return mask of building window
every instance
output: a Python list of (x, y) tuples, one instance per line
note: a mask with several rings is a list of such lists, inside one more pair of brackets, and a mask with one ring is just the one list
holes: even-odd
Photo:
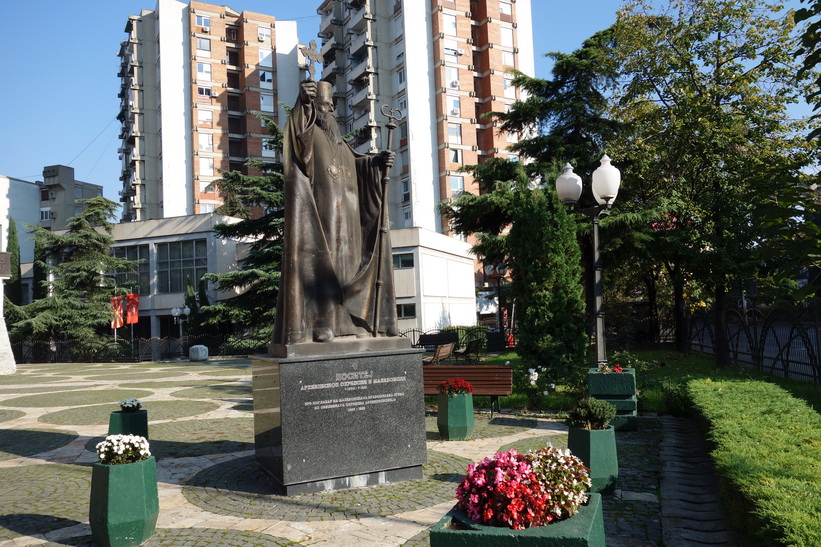
[(272, 71), (260, 70), (259, 73), (260, 87), (271, 89), (273, 88), (273, 75)]
[(502, 62), (505, 67), (509, 67), (514, 68), (515, 66), (515, 56), (513, 52), (507, 51), (502, 51)]
[(203, 203), (199, 204), (199, 213), (202, 214), (206, 214), (215, 212), (215, 204), (207, 203)]
[(274, 98), (273, 94), (264, 93), (260, 93), (260, 110), (264, 111), (268, 111), (270, 112), (274, 111)]
[(258, 34), (258, 41), (271, 41), (271, 28), (267, 26), (257, 26)]
[(462, 142), (461, 124), (448, 124), (448, 142), (452, 144), (461, 144)]
[(239, 52), (236, 50), (232, 50), (228, 49), (226, 53), (226, 61), (228, 65), (236, 66), (239, 65)]
[(513, 84), (513, 79), (505, 77), (504, 80), (504, 97), (509, 98), (516, 98), (516, 92), (515, 88)]
[(83, 186), (77, 185), (75, 185), (74, 190), (74, 196), (75, 200), (79, 200), (83, 199), (84, 195), (84, 190)]
[(259, 61), (258, 65), (270, 67), (272, 66), (272, 50), (269, 48), (260, 48), (258, 54)]
[[(187, 286), (198, 287), (199, 280), (207, 271), (207, 247), (205, 239), (199, 239), (157, 244), (157, 280), (159, 293), (179, 293), (184, 291)], [(203, 204), (200, 204), (200, 211), (203, 212)]]
[(456, 89), (459, 89), (459, 72), (458, 68), (454, 67), (446, 67), (445, 72), (445, 81), (446, 79), (445, 87)]
[(453, 163), (463, 164), (462, 157), (463, 159), (462, 150), (458, 149), (449, 149), (449, 162)]
[(403, 203), (406, 203), (410, 201), (411, 194), (410, 191), (410, 186), (409, 179), (406, 178), (401, 180), (402, 200)]
[(210, 27), (210, 16), (197, 14), (196, 17), (196, 25), (202, 27)]
[(403, 207), (403, 219), (404, 227), (408, 228), (412, 227), (413, 223), (412, 218), (412, 212), (410, 207)]
[(447, 95), (447, 114), (449, 115), (460, 116), (460, 97), (455, 95)]
[(209, 133), (198, 132), (198, 151), (211, 152), (213, 151), (213, 135)]
[(215, 186), (214, 181), (199, 179), (199, 191), (202, 195), (202, 193), (213, 193), (215, 190)]
[(452, 197), (457, 197), (464, 192), (464, 177), (460, 176), (452, 175), (450, 178), (450, 188)]
[(226, 40), (230, 42), (237, 42), (238, 36), (237, 28), (229, 27), (227, 28), (226, 29)]
[(456, 16), (451, 14), (443, 14), (443, 32), (446, 34), (455, 36), (457, 33), (457, 27)]
[(198, 102), (202, 102), (206, 104), (210, 104), (211, 99), (212, 95), (212, 91), (210, 87), (202, 86), (197, 86), (197, 96)]
[(210, 128), (213, 127), (213, 112), (210, 110), (202, 108), (197, 108), (197, 119), (199, 127), (206, 127)]
[(508, 22), (512, 22), (512, 5), (510, 2), (500, 1), (499, 6), (500, 16), (500, 20)]
[(150, 293), (149, 253), (149, 249), (148, 245), (133, 245), (135, 246), (113, 247), (112, 252), (114, 257), (128, 260), (135, 265), (135, 272), (114, 272), (116, 285), (138, 294), (146, 295)]
[(207, 81), (211, 81), (211, 63), (199, 62), (197, 64), (197, 78), (202, 79)]
[(444, 39), (444, 52), (446, 61), (454, 63), (458, 62), (459, 51), (458, 48), (457, 41), (452, 39)]
[[(407, 146), (408, 140), (408, 128), (407, 124), (403, 124), (399, 126), (400, 146), (401, 147)], [(400, 110), (404, 114), (407, 110)]]
[(204, 158), (200, 157), (199, 160), (199, 174), (202, 176), (214, 176), (214, 158)]
[(51, 219), (51, 209), (52, 208), (49, 207), (45, 208), (40, 208), (40, 220), (42, 221), (46, 221)]
[(48, 201), (50, 198), (49, 190), (46, 188), (44, 188), (40, 190), (40, 200), (43, 201)]
[(416, 317), (415, 304), (397, 304), (397, 319), (407, 319)]
[(275, 140), (268, 138), (264, 138), (262, 142), (262, 156), (268, 158), (272, 158), (276, 157), (276, 151), (274, 147), (275, 145)]
[(514, 47), (513, 29), (508, 27), (501, 27), (501, 45), (507, 47)]
[(510, 131), (506, 132), (506, 142), (510, 143), (514, 143), (518, 142), (518, 133), (516, 132), (515, 132)]
[(229, 88), (236, 89), (240, 88), (240, 73), (236, 71), (232, 71), (228, 70), (226, 75), (227, 79), (227, 85)]
[(519, 162), (520, 160), (519, 156), (514, 154), (509, 154), (507, 158), (509, 160), (507, 161), (515, 162)]
[(408, 269), (414, 267), (414, 257), (412, 253), (399, 253), (393, 255), (393, 261), (394, 269)]
[(197, 55), (210, 56), (211, 47), (211, 43), (210, 39), (204, 38), (196, 38), (196, 45)]
[(405, 71), (404, 67), (403, 67), (396, 72), (397, 85), (400, 86), (404, 86), (405, 80)]

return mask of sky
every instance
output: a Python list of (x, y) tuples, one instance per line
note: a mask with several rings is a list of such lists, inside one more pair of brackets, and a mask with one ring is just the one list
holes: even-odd
[[(105, 197), (119, 203), (121, 165), (118, 155), (120, 123), (116, 119), (119, 107), (118, 53), (120, 42), (126, 39), (124, 29), (128, 16), (156, 6), (156, 0), (82, 0), (68, 4), (63, 0), (28, 0), (4, 3), (0, 27), (0, 116), (0, 175), (31, 181), (42, 180), (42, 170), (45, 165), (63, 164), (74, 168), (76, 180), (103, 186)], [(550, 63), (542, 55), (549, 51), (571, 52), (579, 47), (584, 39), (614, 23), (619, 0), (533, 0), (534, 47), (536, 59), (536, 77), (549, 77)], [(315, 38), (320, 19), (315, 9), (320, 0), (227, 0), (227, 5), (236, 10), (271, 14), (278, 19), (297, 21), (300, 40), (303, 44)]]

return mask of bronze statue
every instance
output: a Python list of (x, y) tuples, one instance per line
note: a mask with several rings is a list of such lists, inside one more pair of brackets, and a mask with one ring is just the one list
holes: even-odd
[(376, 155), (358, 155), (342, 138), (335, 116), (331, 84), (309, 80), (302, 81), (299, 97), (289, 116), (284, 137), (285, 193), (285, 219), (283, 263), (272, 344), (287, 345), (305, 342), (328, 342), (342, 337), (357, 338), (398, 335), (392, 272), (391, 248), (384, 205), (387, 177), (394, 160), (393, 152), (384, 151)]

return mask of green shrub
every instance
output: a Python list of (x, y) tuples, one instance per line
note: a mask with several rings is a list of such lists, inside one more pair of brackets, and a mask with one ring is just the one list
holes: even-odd
[(723, 493), (730, 504), (730, 516), (740, 529), (749, 530), (753, 544), (821, 545), (821, 417), (818, 413), (780, 387), (763, 381), (698, 379), (688, 383), (688, 393), (698, 411), (710, 428), (710, 438), (714, 446), (712, 456), (722, 479)]
[(616, 407), (609, 402), (591, 397), (585, 397), (578, 402), (570, 411), (568, 417), (568, 422), (571, 427), (581, 428), (591, 430), (600, 430), (607, 429), (617, 413)]
[(679, 382), (675, 382), (671, 380), (665, 380), (661, 386), (661, 393), (667, 412), (675, 416), (688, 416), (692, 415), (692, 403), (687, 392), (687, 387), (685, 383)]

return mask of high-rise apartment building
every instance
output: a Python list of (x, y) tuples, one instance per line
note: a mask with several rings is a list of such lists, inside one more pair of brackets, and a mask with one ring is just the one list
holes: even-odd
[(129, 16), (125, 29), (128, 37), (120, 46), (121, 107), (118, 117), (122, 124), (121, 139), (123, 221), (134, 221), (212, 212), (223, 200), (213, 182), (220, 177), (217, 169), (249, 171), (244, 163), (248, 157), (263, 160), (274, 157), (274, 151), (265, 148), (268, 133), (257, 117), (257, 113), (270, 117), (282, 126), (287, 115), (279, 103), (293, 104), (298, 90), (297, 28), (294, 21), (278, 21), (272, 16), (249, 12), (237, 12), (229, 7), (194, 1), (158, 0), (156, 9)]
[(506, 148), (519, 139), (519, 135), (503, 133), (481, 114), (503, 111), (520, 97), (508, 68), (534, 75), (534, 63), (530, 0), (323, 0), (317, 10), (322, 17), (319, 31), (324, 66), (321, 77), (335, 85), (338, 112), (347, 132), (357, 132), (353, 142), (357, 151), (364, 152), (384, 147), (386, 118), (380, 113), (384, 104), (402, 112), (405, 118), (399, 122), (393, 145), (397, 156), (390, 216), (394, 228), (419, 227), (439, 233), (448, 231), (435, 206), (466, 191), (478, 193), (478, 188), (469, 175), (458, 171), (465, 165), (478, 164), (491, 157), (516, 158)]

